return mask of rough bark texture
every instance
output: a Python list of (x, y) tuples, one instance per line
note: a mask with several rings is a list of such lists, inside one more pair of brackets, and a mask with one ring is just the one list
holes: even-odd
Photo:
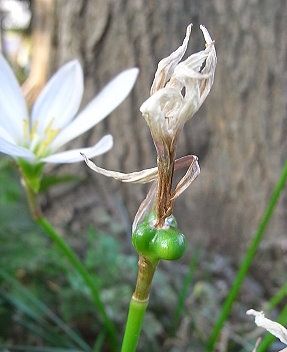
[[(201, 175), (177, 203), (177, 218), (188, 236), (215, 249), (227, 249), (232, 250), (248, 239), (255, 228), (287, 154), (287, 120), (286, 99), (287, 77), (287, 35), (286, 30), (287, 4), (286, 0), (210, 0), (206, 1), (168, 0), (164, 1), (146, 0), (57, 0), (56, 5), (56, 23), (54, 35), (53, 68), (77, 56), (83, 64), (86, 83), (85, 101), (89, 100), (116, 74), (125, 68), (136, 66), (140, 68), (140, 75), (135, 88), (129, 98), (108, 118), (91, 132), (74, 142), (73, 145), (91, 145), (106, 132), (112, 133), (115, 140), (115, 148), (96, 162), (101, 166), (124, 171), (130, 171), (155, 165), (155, 153), (148, 129), (139, 111), (139, 106), (147, 98), (157, 62), (179, 46), (184, 36), (186, 27), (191, 21), (194, 25), (189, 53), (204, 46), (198, 24), (206, 25), (216, 42), (218, 65), (213, 90), (204, 105), (192, 120), (186, 125), (178, 150), (180, 156), (189, 153), (198, 155), (202, 171)], [(126, 214), (124, 203), (131, 218), (144, 195), (144, 190), (137, 186), (107, 182), (104, 177), (89, 173), (82, 165), (68, 166), (75, 172), (90, 174), (89, 179), (71, 192), (62, 192), (57, 201), (53, 202), (52, 212), (60, 219), (75, 224), (81, 222), (80, 227), (93, 220), (99, 210), (97, 200), (101, 194), (101, 200), (119, 215)], [(270, 228), (273, 236), (284, 236), (287, 223), (287, 198), (285, 194)]]

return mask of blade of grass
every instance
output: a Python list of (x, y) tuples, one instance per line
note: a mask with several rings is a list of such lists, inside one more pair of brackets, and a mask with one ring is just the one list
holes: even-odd
[(266, 305), (266, 310), (272, 311), (277, 305), (281, 303), (281, 302), (287, 295), (287, 281), (278, 291), (269, 301)]
[(55, 329), (55, 328), (47, 324), (47, 322), (40, 317), (27, 305), (17, 297), (10, 293), (6, 293), (2, 290), (0, 291), (0, 295), (3, 299), (14, 307), (17, 311), (23, 313), (22, 317), (17, 315), (15, 319), (16, 322), (32, 332), (33, 334), (42, 338), (47, 342), (54, 345), (59, 345), (67, 347), (75, 347), (72, 342), (62, 335), (59, 334)]
[[(0, 275), (5, 281), (10, 283), (13, 288), (27, 301), (26, 305), (22, 302), (18, 302), (18, 309), (20, 304), (22, 304), (22, 311), (29, 314), (32, 318), (36, 319), (39, 321), (46, 321), (43, 317), (47, 317), (75, 343), (79, 347), (85, 351), (91, 351), (90, 347), (84, 340), (53, 312), (41, 301), (37, 298), (26, 288), (9, 274), (1, 269), (0, 271)], [(34, 311), (31, 310), (30, 307), (34, 307)], [(35, 309), (38, 314), (35, 314)]]
[(92, 299), (99, 312), (104, 324), (104, 326), (109, 336), (109, 342), (112, 350), (116, 350), (117, 343), (117, 339), (115, 327), (112, 321), (109, 317), (103, 302), (98, 288), (95, 282), (84, 265), (73, 250), (65, 241), (62, 236), (58, 233), (48, 221), (47, 219), (41, 216), (36, 219), (36, 222), (41, 228), (50, 238), (67, 259), (75, 270), (80, 276), (90, 291)]
[(93, 352), (99, 352), (103, 351), (103, 349), (105, 338), (105, 331), (101, 331), (97, 337), (96, 341), (93, 348)]
[(182, 287), (178, 295), (177, 305), (176, 306), (173, 319), (172, 318), (173, 324), (172, 333), (175, 334), (181, 317), (184, 310), (184, 308), (185, 302), (189, 292), (189, 289), (191, 285), (193, 279), (194, 273), (198, 264), (198, 259), (196, 254), (195, 253), (192, 257), (190, 262), (188, 271), (184, 278)]
[(43, 340), (52, 345), (60, 345), (64, 347), (70, 348), (74, 347), (68, 341), (64, 340), (62, 336), (61, 336), (51, 329), (47, 329), (47, 327), (39, 325), (39, 323), (38, 322), (34, 322), (28, 319), (24, 319), (18, 318), (17, 317), (16, 322), (33, 333), (33, 335), (40, 336)]
[(207, 346), (208, 351), (214, 351), (217, 341), (220, 335), (222, 329), (226, 320), (227, 320), (232, 308), (233, 304), (236, 299), (241, 288), (242, 284), (253, 261), (255, 255), (265, 233), (268, 225), (273, 214), (282, 192), (285, 186), (287, 178), (287, 161), (286, 161), (280, 175), (279, 179), (274, 188), (272, 194), (256, 231), (254, 235), (243, 259), (232, 285), (228, 295), (224, 302), (218, 318), (211, 333)]
[(80, 350), (74, 349), (70, 349), (54, 347), (47, 347), (43, 346), (39, 347), (34, 346), (10, 345), (0, 345), (0, 351), (8, 351), (12, 352), (16, 351), (23, 352), (83, 352)]

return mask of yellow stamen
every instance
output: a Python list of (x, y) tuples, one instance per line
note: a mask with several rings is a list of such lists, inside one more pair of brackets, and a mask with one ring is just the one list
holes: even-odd
[[(55, 119), (51, 119), (51, 120), (47, 126), (44, 131), (44, 135), (42, 139), (39, 143), (37, 143), (34, 149), (34, 151), (37, 157), (42, 157), (46, 155), (48, 151), (48, 147), (58, 134), (60, 130), (52, 127), (54, 120)], [(40, 137), (37, 133), (38, 128), (38, 124), (36, 120), (33, 126), (31, 132), (30, 137), (31, 135), (31, 140), (36, 140)]]
[(23, 124), (23, 133), (25, 144), (28, 144), (30, 139), (29, 122), (27, 119), (24, 119), (22, 120)]

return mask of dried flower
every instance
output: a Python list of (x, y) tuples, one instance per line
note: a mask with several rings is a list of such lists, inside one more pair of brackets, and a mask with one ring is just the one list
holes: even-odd
[(200, 107), (208, 95), (213, 84), (216, 64), (216, 54), (214, 44), (207, 30), (204, 26), (200, 26), (206, 42), (206, 49), (190, 56), (184, 61), (180, 62), (186, 51), (191, 31), (192, 25), (187, 26), (186, 35), (182, 45), (168, 57), (160, 60), (151, 89), (151, 97), (144, 102), (140, 109), (149, 126), (157, 148), (160, 153), (166, 143), (171, 144), (176, 137), (186, 121), (192, 117)]
[(200, 107), (206, 98), (211, 88), (214, 78), (216, 63), (216, 54), (213, 42), (207, 30), (204, 26), (200, 26), (206, 42), (206, 49), (190, 56), (184, 61), (180, 62), (186, 51), (191, 31), (191, 25), (188, 25), (185, 38), (181, 46), (169, 56), (160, 61), (155, 76), (151, 89), (151, 97), (144, 102), (140, 109), (150, 129), (158, 155), (157, 161), (158, 165), (158, 186), (156, 206), (158, 226), (162, 226), (166, 217), (172, 213), (173, 199), (172, 182), (173, 176), (176, 144), (178, 136), (186, 121), (191, 118)]
[[(159, 62), (151, 90), (151, 95), (142, 105), (140, 109), (150, 129), (157, 152), (157, 168), (150, 169), (130, 174), (124, 174), (106, 170), (99, 167), (86, 158), (87, 165), (95, 171), (104, 175), (118, 179), (124, 182), (144, 182), (156, 181), (151, 188), (146, 198), (140, 207), (134, 221), (133, 230), (153, 202), (156, 194), (155, 206), (157, 219), (156, 227), (163, 227), (166, 218), (172, 213), (174, 200), (185, 190), (198, 175), (200, 171), (196, 156), (191, 155), (175, 160), (177, 138), (186, 121), (191, 118), (200, 107), (209, 93), (213, 83), (216, 64), (216, 54), (213, 42), (205, 26), (200, 26), (206, 42), (206, 49), (191, 55), (184, 61), (180, 62), (186, 51), (191, 31), (192, 25), (188, 25), (185, 38), (181, 46), (170, 55)], [(186, 174), (173, 190), (172, 183), (174, 171), (184, 167), (188, 167)]]
[(25, 159), (31, 163), (47, 162), (52, 163), (69, 163), (82, 161), (81, 151), (91, 158), (104, 153), (112, 147), (113, 140), (111, 135), (106, 135), (95, 145), (89, 148), (76, 149), (54, 154), (54, 152), (65, 144), (93, 127), (110, 113), (127, 97), (135, 82), (138, 72), (136, 68), (124, 71), (111, 81), (87, 106), (79, 115), (75, 117), (81, 102), (83, 91), (83, 73), (79, 62), (75, 60), (64, 65), (49, 81), (37, 99), (32, 109), (31, 118), (29, 118), (27, 107), (18, 83), (11, 69), (5, 59), (0, 54), (0, 152), (19, 158)]

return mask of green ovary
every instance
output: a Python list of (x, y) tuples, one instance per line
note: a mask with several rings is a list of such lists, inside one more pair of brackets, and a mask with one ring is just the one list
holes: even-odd
[(161, 229), (157, 230), (156, 236), (152, 240), (151, 246), (154, 250), (158, 259), (171, 260), (175, 260), (181, 258), (184, 253), (186, 246), (185, 236), (181, 232), (181, 231), (176, 228), (169, 228), (167, 229)]
[(156, 228), (154, 225), (154, 221), (150, 221), (155, 217), (151, 215), (146, 219), (138, 226), (136, 230), (132, 235), (132, 242), (139, 255), (142, 255), (155, 260), (175, 260), (180, 258), (184, 253), (186, 246), (185, 236), (178, 228), (174, 217), (172, 216), (166, 219), (166, 225), (162, 228)]

